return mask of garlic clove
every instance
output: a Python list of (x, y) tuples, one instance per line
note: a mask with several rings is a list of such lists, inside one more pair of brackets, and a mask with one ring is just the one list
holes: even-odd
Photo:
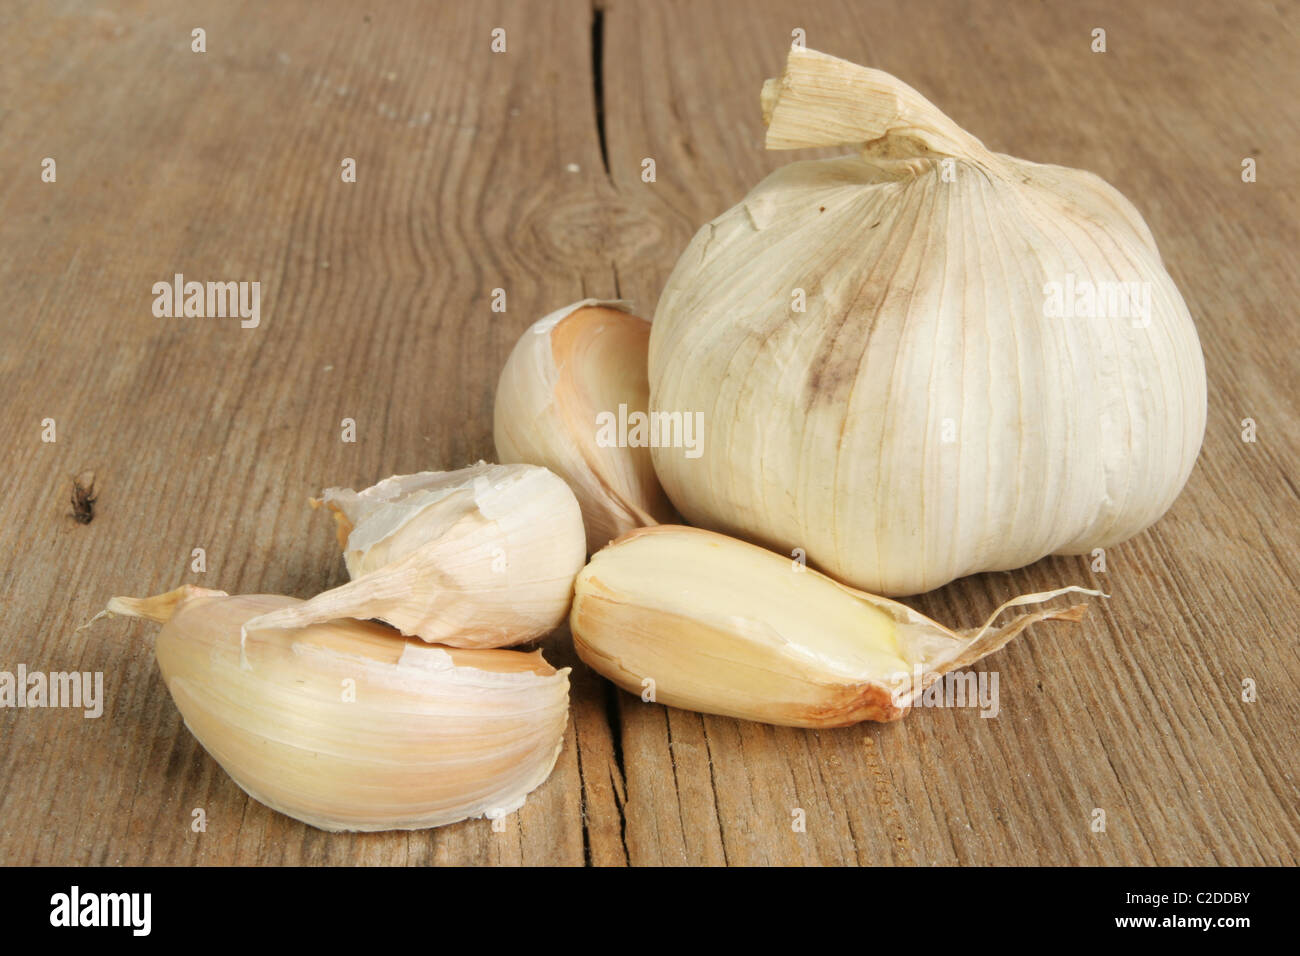
[(334, 511), (351, 581), (300, 603), (273, 611), (250, 623), (250, 628), (295, 627), (341, 618), (378, 619), (425, 641), (459, 647), (503, 647), (540, 638), (562, 624), (571, 602), (572, 583), (585, 558), (585, 536), (578, 502), (564, 481), (544, 468), (521, 464), (498, 465), (482, 463), (462, 470), (395, 476), (362, 491), (329, 488), (318, 502)]
[(586, 299), (545, 316), (524, 333), (509, 356), (498, 383), (494, 413), (494, 437), (499, 458), (506, 462), (526, 462), (547, 467), (570, 483), (581, 505), (591, 552), (632, 528), (674, 520), (675, 515), (656, 478), (648, 447), (624, 447), (605, 443), (610, 424), (637, 415), (645, 415), (650, 404), (646, 360), (651, 323), (627, 312), (625, 303)]
[(791, 162), (762, 180), (740, 203), (700, 229), (664, 286), (652, 327), (649, 357), (652, 410), (703, 409), (710, 438), (704, 456), (692, 460), (673, 448), (652, 448), (658, 478), (686, 521), (787, 552), (796, 545), (834, 578), (874, 593), (898, 595), (926, 592), (964, 574), (1021, 567), (1050, 554), (1079, 554), (1120, 543), (1153, 523), (1172, 505), (1194, 467), (1206, 424), (1206, 377), (1195, 325), (1137, 209), (1113, 188), (1089, 172), (1028, 162), (991, 151), (908, 85), (890, 75), (805, 49), (793, 49), (782, 77), (765, 85), (768, 149), (848, 146), (846, 157)]
[(1084, 606), (1039, 610), (994, 628), (993, 622), (1007, 607), (1041, 602), (1069, 592), (1100, 593), (1074, 587), (1020, 597), (1002, 605), (982, 628), (955, 632), (895, 601), (851, 589), (812, 569), (751, 544), (700, 529), (666, 525), (634, 531), (595, 555), (578, 577), (570, 623), (579, 658), (619, 686), (638, 695), (653, 689), (653, 699), (666, 705), (774, 724), (809, 727), (843, 726), (865, 720), (890, 721), (903, 717), (923, 689), (946, 672), (962, 668), (1002, 647), (1028, 625), (1043, 620), (1080, 620)]
[(303, 603), (294, 598), (274, 595), (229, 596), (224, 592), (187, 586), (148, 599), (113, 598), (107, 612), (162, 622), (155, 653), (165, 682), (188, 727), (212, 757), (254, 800), (323, 830), (417, 829), (512, 812), (547, 778), (560, 752), (567, 720), (568, 669), (554, 670), (538, 652), (432, 647), (372, 623), (345, 619), (300, 629), (248, 630), (241, 650), (241, 631), (257, 616)]

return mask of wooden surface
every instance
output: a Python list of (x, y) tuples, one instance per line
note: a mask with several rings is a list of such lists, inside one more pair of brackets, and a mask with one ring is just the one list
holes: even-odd
[[(843, 2), (803, 5), (608, 0), (597, 22), (589, 3), (137, 3), (8, 5), (0, 17), (0, 375), (5, 486), (0, 510), (0, 669), (103, 671), (107, 704), (98, 721), (67, 710), (0, 710), (0, 863), (1049, 864), (1295, 864), (1300, 848), (1295, 762), (1300, 721), (1297, 332), (1297, 7), (1280, 3)], [(973, 626), (1005, 596), (1072, 582), (1106, 589), (1081, 627), (1039, 627), (978, 667), (999, 672), (1002, 714), (987, 720), (971, 709), (920, 709), (900, 723), (809, 733), (669, 710), (615, 691), (575, 661), (566, 631), (545, 642), (551, 662), (574, 665), (572, 717), (556, 771), (499, 833), (483, 820), (417, 833), (330, 836), (248, 800), (185, 729), (152, 660), (153, 625), (118, 620), (77, 631), (114, 594), (151, 594), (187, 582), (238, 592), (316, 593), (345, 579), (329, 520), (304, 504), (325, 485), (363, 486), (392, 473), (459, 467), (492, 454), (491, 409), (497, 374), (516, 337), (540, 314), (587, 295), (631, 298), (646, 316), (691, 234), (793, 154), (764, 154), (757, 95), (763, 78), (778, 74), (794, 27), (816, 48), (896, 73), (997, 151), (1094, 170), (1129, 195), (1147, 219), (1200, 330), (1209, 374), (1209, 424), (1199, 464), (1175, 508), (1150, 531), (1108, 552), (1105, 575), (1075, 557), (963, 580), (911, 603), (951, 625)], [(151, 286), (179, 271), (189, 279), (260, 281), (261, 327), (243, 331), (236, 320), (154, 318)], [(96, 472), (97, 516), (84, 526), (68, 518), (72, 474)], [(506, 28), (508, 53), (490, 53), (492, 27)], [(189, 572), (193, 548), (207, 549), (207, 573)], [(1107, 29), (1107, 53), (1090, 52), (1092, 28)], [(40, 182), (42, 158), (57, 159), (57, 183)], [(342, 158), (357, 159), (358, 182), (341, 183)], [(508, 312), (490, 311), (491, 289), (507, 289)], [(207, 29), (207, 53), (190, 52), (193, 27)], [(656, 159), (657, 182), (641, 182), (641, 158)], [(339, 441), (344, 417), (357, 420), (357, 442)], [(1258, 182), (1240, 181), (1246, 156), (1258, 160)], [(193, 808), (207, 811), (207, 832), (191, 832)], [(44, 418), (56, 419), (57, 442), (41, 442)], [(1257, 422), (1258, 442), (1242, 442), (1245, 417)], [(792, 832), (793, 808), (806, 811), (807, 832)], [(1259, 700), (1242, 702), (1242, 680), (1254, 680)]]

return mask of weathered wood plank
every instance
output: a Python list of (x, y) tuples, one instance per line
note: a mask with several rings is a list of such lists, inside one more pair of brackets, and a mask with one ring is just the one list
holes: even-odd
[[(250, 802), (185, 731), (152, 662), (150, 627), (118, 622), (75, 633), (112, 594), (152, 592), (187, 581), (230, 590), (310, 594), (344, 579), (328, 526), (304, 499), (329, 484), (361, 486), (389, 473), (458, 466), (492, 455), (491, 404), (500, 365), (514, 340), (539, 313), (582, 296), (582, 272), (613, 282), (606, 260), (570, 258), (547, 249), (522, 223), (547, 223), (602, 176), (589, 80), (590, 8), (580, 2), (549, 6), (544, 17), (528, 4), (385, 5), (383, 10), (215, 3), (182, 9), (142, 3), (110, 10), (23, 8), (6, 33), (0, 225), (9, 254), (0, 269), (13, 302), (3, 318), (5, 418), (0, 426), (12, 490), (3, 503), (4, 659), (11, 665), (104, 671), (108, 706), (97, 722), (61, 712), (0, 712), (0, 858), (8, 862), (398, 863), (453, 862), (582, 863), (583, 809), (598, 822), (619, 817), (611, 788), (582, 790), (575, 740), (592, 766), (613, 759), (601, 706), (595, 732), (570, 734), (555, 774), (499, 834), (484, 820), (413, 835), (326, 836)], [(262, 282), (262, 326), (242, 331), (236, 321), (154, 319), (151, 284), (174, 274)], [(68, 475), (93, 467), (101, 489), (96, 520), (85, 527), (67, 521)], [(192, 547), (208, 549), (207, 574), (188, 572)], [(191, 27), (207, 28), (207, 54), (190, 52)], [(39, 182), (44, 155), (58, 160), (58, 183)], [(491, 28), (507, 29), (508, 53), (491, 53)], [(56, 419), (58, 443), (40, 443), (41, 420)], [(190, 832), (192, 808), (207, 809), (208, 832)], [(357, 443), (340, 442), (342, 418), (357, 420)], [(491, 289), (508, 292), (507, 313), (490, 312)], [(357, 159), (357, 183), (341, 182), (342, 158)]]
[[(1300, 498), (1296, 300), (1296, 13), (1277, 5), (844, 2), (808, 5), (607, 0), (598, 19), (588, 2), (387, 4), (368, 13), (342, 4), (167, 4), (139, 0), (96, 11), (79, 3), (6, 11), (0, 46), (0, 282), (11, 294), (0, 324), (1, 444), (10, 473), (0, 512), (0, 667), (103, 671), (108, 703), (97, 721), (66, 711), (0, 711), (0, 863), (491, 864), (1290, 863), (1300, 854), (1295, 777)], [(756, 98), (762, 78), (778, 74), (794, 27), (811, 46), (897, 73), (998, 151), (1095, 170), (1143, 211), (1198, 323), (1210, 377), (1210, 418), (1203, 455), (1183, 496), (1156, 528), (1109, 552), (1104, 575), (1077, 558), (1052, 558), (1015, 573), (977, 575), (914, 601), (925, 614), (966, 627), (1011, 594), (1073, 581), (1106, 589), (1081, 627), (1040, 628), (976, 668), (999, 673), (1002, 713), (924, 708), (898, 724), (811, 733), (668, 710), (614, 690), (576, 661), (565, 629), (543, 644), (548, 661), (574, 667), (571, 723), (557, 770), (498, 834), (483, 820), (414, 834), (325, 835), (249, 801), (187, 733), (152, 663), (151, 627), (115, 621), (77, 632), (111, 594), (152, 592), (186, 581), (229, 590), (312, 594), (344, 579), (327, 521), (303, 505), (323, 485), (363, 485), (392, 472), (455, 467), (492, 454), (491, 408), (497, 373), (516, 337), (537, 315), (585, 295), (628, 297), (648, 316), (678, 253), (696, 229), (794, 154), (765, 154)], [(151, 285), (174, 274), (262, 282), (262, 324), (153, 318)], [(97, 517), (87, 526), (67, 518), (70, 476), (89, 467), (99, 478)], [(1240, 182), (1242, 157), (1258, 158), (1259, 182)], [(58, 183), (40, 183), (42, 157), (57, 158)], [(491, 28), (507, 29), (508, 53), (490, 53)], [(190, 52), (192, 27), (207, 29), (208, 53)], [(357, 159), (358, 183), (340, 182), (342, 157)], [(207, 549), (207, 573), (188, 571), (192, 548)], [(1089, 51), (1092, 28), (1107, 29), (1108, 53)], [(491, 289), (507, 289), (508, 312), (490, 312)], [(339, 441), (342, 418), (357, 420), (358, 442)], [(207, 810), (208, 832), (190, 832), (193, 808)], [(42, 419), (57, 420), (58, 442), (41, 443)], [(1106, 833), (1089, 830), (1094, 807), (1107, 811)], [(1258, 682), (1259, 701), (1241, 702), (1244, 678)], [(1240, 440), (1245, 417), (1258, 423), (1259, 442)], [(656, 160), (656, 182), (641, 181), (644, 158)]]
[[(1300, 440), (1296, 396), (1296, 330), (1278, 306), (1296, 291), (1294, 179), (1295, 106), (1273, 93), (1295, 79), (1294, 18), (1266, 5), (1222, 11), (1212, 5), (904, 4), (747, 5), (611, 3), (606, 97), (612, 177), (623, 195), (640, 196), (664, 217), (679, 243), (794, 154), (764, 154), (757, 98), (761, 77), (778, 75), (792, 29), (803, 28), (810, 46), (894, 72), (929, 96), (994, 148), (1024, 157), (1093, 169), (1129, 195), (1147, 216), (1200, 328), (1210, 369), (1211, 422), (1201, 463), (1174, 511), (1153, 529), (1107, 554), (1107, 574), (1092, 574), (1083, 559), (1051, 559), (1013, 574), (979, 575), (915, 600), (921, 611), (964, 626), (980, 621), (1003, 597), (1074, 581), (1110, 591), (1080, 630), (1041, 629), (977, 668), (999, 671), (1004, 712), (990, 721), (969, 710), (919, 712), (898, 725), (809, 734), (674, 713), (670, 726), (689, 725), (691, 750), (710, 754), (709, 777), (665, 752), (662, 722), (640, 714), (650, 706), (622, 696), (633, 860), (660, 861), (666, 845), (679, 846), (680, 819), (720, 828), (727, 862), (1104, 863), (1295, 862), (1298, 845), (1296, 783), (1282, 755), (1296, 748), (1297, 501), (1294, 471)], [(1248, 154), (1273, 168), (1265, 183), (1242, 184), (1239, 163)], [(1240, 418), (1268, 422), (1269, 439), (1243, 444)], [(657, 159), (658, 182), (640, 183), (637, 165), (645, 155)], [(1260, 683), (1260, 703), (1242, 704), (1239, 684), (1248, 676)], [(808, 813), (808, 832), (791, 841), (791, 814), (797, 805)], [(1108, 30), (1108, 53), (1090, 52), (1091, 30)], [(1107, 833), (1089, 831), (1093, 808), (1107, 810)], [(687, 843), (685, 860), (712, 863), (714, 855)], [(800, 770), (825, 786), (801, 786)], [(661, 286), (671, 261), (649, 283)]]

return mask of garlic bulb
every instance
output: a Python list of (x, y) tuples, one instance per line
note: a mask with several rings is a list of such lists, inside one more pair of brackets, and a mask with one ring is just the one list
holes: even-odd
[(304, 601), (266, 614), (249, 623), (250, 628), (294, 627), (346, 617), (382, 620), (410, 636), (455, 647), (502, 647), (542, 637), (563, 623), (571, 600), (573, 579), (585, 560), (585, 537), (578, 503), (564, 481), (544, 468), (528, 465), (480, 464), (456, 471), (394, 476), (360, 492), (329, 488), (319, 500), (334, 512), (351, 582)]
[(668, 447), (652, 449), (656, 470), (669, 497), (688, 521), (767, 544), (784, 553), (802, 547), (809, 561), (853, 586), (888, 594), (920, 593), (972, 572), (1018, 568), (1049, 554), (1078, 554), (1119, 543), (1152, 524), (1171, 506), (1193, 468), (1206, 425), (1206, 379), (1195, 327), (1140, 215), (1117, 191), (1089, 172), (1032, 163), (992, 152), (895, 77), (808, 50), (793, 49), (784, 76), (763, 88), (768, 149), (857, 145), (856, 156), (791, 163), (763, 180), (741, 203), (700, 230), (671, 274), (653, 321), (649, 358), (652, 410), (704, 411), (710, 436), (704, 456), (693, 460)]
[(1079, 621), (1084, 606), (1037, 611), (995, 628), (992, 622), (1008, 607), (1042, 602), (1067, 592), (1100, 593), (1072, 587), (1020, 597), (1004, 603), (981, 629), (952, 631), (895, 601), (850, 589), (817, 572), (767, 550), (718, 534), (689, 527), (665, 525), (632, 532), (597, 554), (578, 577), (570, 622), (576, 650), (583, 661), (627, 691), (671, 706), (774, 724), (808, 727), (839, 727), (865, 720), (890, 721), (901, 718), (924, 689), (946, 672), (962, 668), (1001, 648), (1029, 624), (1046, 620)]
[(165, 682), (188, 727), (206, 750), (251, 797), (276, 810), (324, 830), (416, 829), (512, 812), (548, 777), (560, 751), (567, 719), (568, 668), (556, 672), (535, 652), (435, 648), (400, 636), (377, 624), (348, 620), (291, 630), (250, 630), (241, 648), (241, 629), (260, 613), (301, 604), (296, 598), (267, 595), (229, 596), (224, 592), (187, 586), (147, 599), (113, 598), (107, 612), (162, 622), (155, 653)]
[(545, 316), (526, 331), (511, 352), (498, 383), (494, 413), (494, 435), (498, 457), (504, 462), (523, 462), (544, 466), (567, 481), (580, 502), (590, 551), (595, 551), (632, 528), (671, 520), (675, 516), (655, 476), (648, 445), (620, 441), (647, 411), (649, 390), (646, 365), (650, 323), (625, 311), (626, 303), (586, 299)]

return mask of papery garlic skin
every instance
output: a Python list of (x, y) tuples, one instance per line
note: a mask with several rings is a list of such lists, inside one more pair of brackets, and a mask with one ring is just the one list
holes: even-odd
[[(670, 498), (688, 521), (769, 545), (785, 553), (801, 547), (811, 563), (857, 588), (894, 595), (923, 592), (972, 572), (1018, 568), (1049, 554), (1084, 553), (1116, 544), (1147, 528), (1171, 506), (1194, 466), (1206, 425), (1206, 370), (1194, 325), (1141, 217), (1125, 198), (1093, 174), (991, 153), (900, 80), (811, 51), (793, 49), (784, 77), (764, 88), (769, 149), (867, 143), (858, 156), (791, 163), (766, 178), (741, 203), (701, 229), (676, 265), (654, 315), (649, 355), (652, 410), (704, 409), (711, 442), (695, 461), (670, 448), (652, 450), (657, 473)], [(1132, 282), (1150, 294), (1149, 316), (1051, 317), (1049, 288)], [(797, 289), (806, 295), (806, 312), (792, 311)]]
[(435, 827), (469, 818), (508, 815), (548, 777), (562, 747), (568, 707), (568, 669), (554, 670), (535, 652), (434, 648), (371, 623), (341, 620), (300, 629), (247, 631), (241, 654), (241, 628), (261, 613), (302, 603), (294, 598), (271, 595), (229, 596), (219, 591), (187, 587), (149, 599), (113, 599), (109, 611), (165, 621), (155, 643), (160, 670), (187, 727), (241, 788), (261, 803), (320, 829), (365, 831)]
[(1079, 621), (1084, 607), (1056, 608), (1020, 616), (997, 628), (992, 623), (1007, 606), (1039, 603), (1068, 592), (1099, 593), (1074, 587), (1020, 597), (1001, 606), (982, 628), (955, 632), (892, 600), (850, 589), (813, 570), (754, 545), (701, 529), (666, 525), (634, 531), (595, 555), (577, 579), (570, 623), (576, 651), (584, 662), (625, 690), (667, 705), (773, 724), (808, 727), (839, 727), (866, 720), (893, 721), (904, 716), (923, 689), (946, 672), (962, 668), (1002, 647), (1031, 623), (1047, 620)]
[(328, 489), (319, 501), (334, 511), (351, 581), (302, 603), (256, 619), (250, 627), (293, 627), (345, 617), (382, 620), (409, 636), (454, 647), (504, 647), (546, 636), (563, 622), (571, 602), (573, 580), (586, 558), (586, 540), (578, 502), (565, 481), (544, 468), (524, 464), (499, 465), (482, 463), (452, 472), (426, 472), (389, 478), (365, 490)]
[(515, 344), (499, 379), (494, 410), (494, 438), (499, 459), (504, 462), (523, 462), (544, 466), (568, 481), (579, 501), (588, 538), (588, 551), (593, 552), (632, 528), (673, 520), (674, 513), (656, 478), (648, 447), (622, 447), (599, 444), (598, 416), (617, 416), (621, 405), (631, 413), (647, 413), (649, 392), (646, 362), (651, 323), (628, 312), (626, 302), (585, 299), (549, 314), (532, 325)]

